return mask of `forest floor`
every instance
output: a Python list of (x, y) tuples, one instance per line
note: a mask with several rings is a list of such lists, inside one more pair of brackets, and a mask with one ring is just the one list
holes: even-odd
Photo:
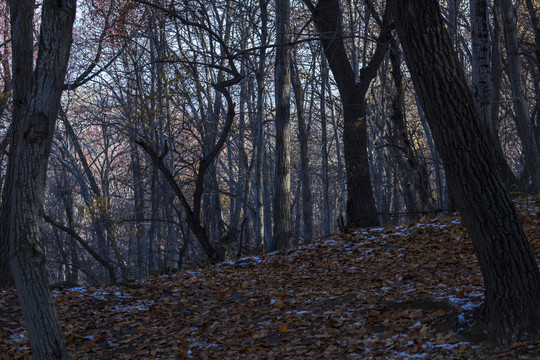
[[(133, 284), (53, 290), (72, 359), (412, 359), (540, 359), (540, 342), (517, 342), (506, 348), (493, 347), (486, 343), (470, 343), (455, 330), (471, 322), (471, 314), (483, 300), (482, 277), (467, 233), (456, 213), (402, 225), (359, 230), (281, 252), (237, 259), (199, 270), (150, 277)], [(30, 359), (30, 349), (14, 290), (4, 290), (0, 297), (0, 359)], [(540, 265), (540, 196), (517, 199), (516, 204), (537, 260)]]

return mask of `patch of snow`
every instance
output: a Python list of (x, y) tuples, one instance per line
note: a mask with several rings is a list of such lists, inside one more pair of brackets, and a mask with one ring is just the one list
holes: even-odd
[(86, 288), (84, 287), (75, 287), (71, 288), (67, 288), (62, 290), (52, 290), (52, 294), (55, 298), (56, 297), (61, 294), (67, 294), (75, 292), (80, 292), (79, 297), (82, 297), (88, 292)]
[(24, 330), (19, 333), (15, 334), (13, 334), (10, 336), (10, 340), (17, 343), (24, 342), (27, 340), (27, 334), (26, 330)]
[(132, 305), (117, 305), (111, 309), (112, 311), (117, 312), (122, 312), (129, 313), (136, 312), (147, 311), (149, 307), (150, 306), (154, 304), (154, 300), (150, 300), (145, 303), (140, 301)]

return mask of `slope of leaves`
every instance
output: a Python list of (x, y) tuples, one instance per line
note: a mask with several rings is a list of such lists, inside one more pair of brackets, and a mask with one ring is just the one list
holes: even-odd
[[(200, 270), (151, 277), (134, 284), (96, 288), (82, 287), (54, 291), (71, 356), (78, 359), (399, 359), (421, 358), (430, 359), (531, 359), (540, 357), (540, 344), (532, 341), (515, 343), (509, 348), (490, 348), (488, 344), (472, 344), (462, 340), (455, 330), (457, 325), (471, 320), (469, 314), (482, 302), (482, 277), (467, 234), (458, 216), (453, 214), (403, 225), (362, 230), (282, 252), (238, 259)], [(14, 290), (3, 291), (0, 300), (0, 359), (32, 358)], [(540, 201), (538, 196), (519, 200), (517, 205), (537, 260), (540, 264)]]

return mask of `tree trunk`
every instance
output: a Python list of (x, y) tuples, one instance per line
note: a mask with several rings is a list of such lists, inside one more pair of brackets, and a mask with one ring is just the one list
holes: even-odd
[(298, 130), (300, 146), (300, 170), (301, 176), (302, 198), (303, 233), (302, 236), (305, 242), (309, 243), (312, 239), (313, 229), (313, 209), (311, 191), (311, 180), (309, 164), (308, 141), (309, 134), (306, 129), (306, 121), (304, 99), (304, 93), (301, 85), (296, 62), (293, 60), (291, 76), (296, 105), (298, 121)]
[(514, 105), (516, 126), (522, 145), (525, 162), (526, 173), (531, 179), (531, 183), (533, 192), (540, 192), (540, 155), (531, 126), (527, 103), (521, 77), (521, 62), (518, 45), (517, 24), (516, 15), (512, 0), (499, 0), (508, 60), (508, 74), (510, 82)]
[[(32, 85), (32, 77), (28, 75), (31, 74), (33, 69), (33, 17), (32, 1), (25, 4), (17, 4), (17, 6), (10, 6), (11, 16), (10, 22), (18, 24), (17, 29), (11, 28), (13, 46), (12, 55), (13, 59), (18, 59), (17, 62), (12, 61), (13, 104), (15, 105), (13, 109), (11, 127), (6, 136), (8, 140), (10, 154), (15, 154), (17, 150), (16, 134), (20, 132), (21, 123), (24, 109), (28, 104), (29, 99), (27, 97), (30, 93)], [(9, 218), (11, 210), (10, 192), (13, 185), (9, 175), (13, 174), (16, 161), (12, 160), (14, 158), (9, 156), (8, 161), (6, 177), (2, 197), (2, 203), (0, 223), (0, 287), (9, 286), (14, 286), (13, 278), (9, 264), (10, 245), (9, 242), (10, 234)]]
[(534, 62), (533, 79), (535, 86), (535, 93), (536, 97), (535, 104), (535, 118), (533, 119), (535, 135), (535, 139), (539, 148), (540, 148), (540, 21), (538, 17), (538, 3), (534, 4), (532, 0), (526, 0), (527, 9), (529, 14), (533, 31), (535, 36), (534, 49), (534, 55), (535, 53)]
[(276, 112), (275, 116), (276, 136), (276, 167), (274, 209), (274, 235), (272, 249), (279, 249), (291, 246), (292, 239), (290, 206), (291, 200), (290, 153), (290, 98), (291, 82), (290, 69), (291, 59), (289, 42), (291, 37), (290, 30), (290, 0), (276, 0), (276, 39), (278, 46), (276, 50), (275, 85)]
[(472, 92), (476, 107), (482, 123), (485, 127), (487, 133), (491, 136), (493, 145), (494, 152), (496, 156), (499, 169), (506, 185), (510, 189), (519, 190), (518, 180), (512, 172), (504, 156), (498, 136), (493, 122), (491, 113), (492, 109), (491, 104), (492, 99), (490, 45), (489, 31), (488, 4), (487, 0), (470, 0), (471, 14), (471, 32), (472, 54)]
[(321, 79), (320, 96), (321, 130), (321, 150), (322, 174), (321, 174), (323, 202), (322, 207), (323, 214), (322, 218), (323, 224), (323, 236), (328, 236), (330, 233), (331, 220), (329, 198), (329, 185), (328, 162), (327, 124), (326, 111), (326, 86), (329, 76), (328, 65), (324, 54), (321, 54)]
[(511, 342), (532, 328), (537, 331), (540, 323), (540, 273), (509, 194), (502, 181), (491, 146), (490, 138), (486, 133), (476, 110), (471, 92), (467, 84), (464, 72), (453, 49), (436, 0), (399, 1), (395, 0), (393, 4), (394, 18), (414, 84), (434, 137), (436, 146), (444, 165), (451, 192), (471, 237), (484, 278), (485, 292), (484, 312), (485, 329), (490, 338), (500, 342)]
[(391, 36), (390, 29), (387, 24), (385, 15), (385, 25), (379, 36), (377, 48), (369, 64), (360, 70), (359, 81), (348, 58), (343, 39), (341, 12), (338, 0), (320, 0), (315, 7), (309, 0), (304, 0), (313, 15), (316, 28), (321, 37), (321, 43), (338, 88), (342, 100), (344, 116), (344, 128), (343, 137), (345, 164), (347, 173), (347, 224), (353, 226), (367, 227), (380, 225), (376, 208), (369, 168), (369, 162), (367, 150), (367, 129), (365, 96), (371, 82), (376, 76), (377, 69), (382, 62), (387, 51), (387, 44)]
[[(16, 144), (16, 151), (9, 159), (15, 164), (9, 168), (12, 172), (7, 176), (10, 180), (10, 207), (9, 222), (10, 262), (34, 358), (39, 359), (68, 359), (67, 352), (62, 331), (50, 289), (45, 266), (45, 255), (42, 234), (42, 219), (44, 195), (48, 159), (62, 91), (72, 37), (72, 31), (76, 4), (75, 0), (53, 1), (43, 2), (41, 29), (35, 72), (20, 73), (20, 69), (14, 69), (18, 79), (32, 76), (34, 81), (30, 87), (14, 89), (16, 99), (26, 99), (27, 102), (18, 102), (14, 104), (20, 126), (13, 139)], [(23, 36), (32, 30), (33, 1), (10, 1), (13, 47), (13, 64), (32, 62), (32, 54), (24, 51), (28, 39)], [(17, 94), (21, 90), (30, 91), (25, 94)], [(24, 56), (30, 56), (29, 60)]]
[[(394, 85), (391, 108), (392, 112), (389, 118), (394, 122), (396, 130), (394, 146), (392, 148), (392, 152), (395, 156), (400, 175), (396, 182), (401, 184), (401, 188), (403, 193), (403, 198), (407, 214), (405, 218), (408, 222), (418, 218), (415, 189), (421, 191), (425, 189), (417, 175), (420, 175), (419, 166), (414, 150), (408, 135), (407, 126), (403, 109), (404, 100), (400, 57), (397, 52), (397, 47), (394, 39), (392, 49), (390, 52), (390, 57), (392, 68), (392, 77)], [(399, 146), (403, 151), (404, 158), (398, 155), (396, 149)], [(398, 202), (398, 195), (396, 192), (393, 197), (394, 199), (394, 204)]]
[[(265, 85), (264, 83), (265, 75), (266, 49), (263, 45), (259, 52), (259, 62), (256, 74), (257, 92), (256, 124), (255, 167), (255, 183), (254, 187), (255, 195), (255, 208), (256, 216), (255, 225), (257, 249), (262, 252), (265, 248), (265, 218), (264, 195), (264, 168), (265, 138), (264, 123)], [(268, 33), (267, 27), (268, 17), (266, 0), (260, 0), (259, 4), (261, 15), (261, 43), (266, 44)]]

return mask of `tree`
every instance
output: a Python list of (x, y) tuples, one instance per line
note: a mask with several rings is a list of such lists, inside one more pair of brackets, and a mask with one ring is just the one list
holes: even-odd
[[(241, 82), (244, 77), (239, 73), (229, 49), (229, 33), (220, 34), (221, 30), (214, 30), (203, 21), (197, 22), (196, 11), (190, 10), (192, 17), (187, 18), (174, 8), (165, 8), (157, 4), (142, 0), (137, 0), (137, 2), (159, 10), (186, 27), (190, 27), (206, 35), (213, 46), (218, 46), (223, 54), (219, 56), (213, 52), (207, 55), (219, 64), (208, 62), (206, 71), (213, 68), (218, 70), (217, 80), (210, 84), (217, 94), (214, 100), (214, 111), (212, 115), (214, 122), (210, 121), (210, 126), (215, 126), (208, 138), (202, 139), (202, 157), (196, 162), (195, 183), (192, 205), (187, 199), (182, 188), (176, 180), (173, 173), (168, 167), (164, 160), (169, 150), (168, 144), (164, 143), (161, 149), (156, 150), (154, 145), (141, 138), (137, 142), (151, 158), (156, 170), (160, 171), (184, 210), (186, 223), (199, 242), (211, 263), (216, 263), (223, 260), (223, 256), (210, 241), (213, 234), (207, 227), (203, 219), (205, 208), (209, 205), (207, 200), (202, 206), (207, 176), (211, 171), (228, 137), (235, 118), (235, 105), (229, 88)], [(223, 110), (222, 97), (225, 99), (226, 109), (225, 117), (221, 131), (218, 133), (217, 126)], [(191, 65), (194, 77), (198, 76), (198, 60), (185, 61)], [(199, 97), (201, 97), (200, 90), (203, 86), (199, 81), (198, 86)], [(221, 216), (221, 214), (209, 214), (216, 216)], [(203, 8), (197, 11), (203, 13)]]
[(472, 55), (472, 92), (477, 110), (481, 120), (486, 130), (492, 138), (493, 146), (501, 174), (508, 188), (519, 191), (519, 187), (517, 179), (511, 170), (504, 156), (495, 126), (491, 112), (492, 108), (491, 104), (493, 91), (499, 89), (493, 89), (491, 82), (490, 46), (488, 8), (488, 0), (470, 0), (471, 14), (471, 33)]
[(256, 131), (255, 160), (255, 180), (254, 184), (255, 200), (255, 210), (256, 214), (255, 223), (255, 227), (257, 248), (262, 251), (265, 247), (265, 218), (264, 195), (264, 175), (265, 135), (264, 119), (265, 107), (265, 75), (266, 51), (266, 44), (268, 40), (268, 13), (267, 9), (268, 3), (266, 0), (260, 0), (259, 3), (261, 28), (260, 35), (261, 46), (259, 52), (257, 68), (255, 72), (257, 100), (256, 107)]
[(486, 333), (498, 342), (511, 342), (531, 330), (539, 331), (540, 320), (540, 273), (511, 199), (498, 171), (490, 140), (479, 117), (465, 76), (446, 30), (437, 2), (433, 0), (403, 1), (393, 1), (393, 13), (396, 26), (414, 84), (434, 137), (436, 146), (444, 165), (451, 192), (457, 207), (470, 234), (484, 278), (485, 296), (482, 318)]
[(277, 33), (276, 37), (277, 45), (276, 55), (275, 86), (276, 112), (275, 116), (276, 136), (276, 167), (274, 209), (273, 213), (274, 223), (274, 232), (272, 248), (277, 249), (290, 246), (292, 241), (290, 204), (291, 198), (290, 155), (290, 103), (291, 81), (291, 52), (289, 43), (291, 39), (290, 28), (290, 0), (276, 0), (276, 25)]
[(503, 25), (508, 63), (508, 75), (510, 83), (514, 106), (516, 127), (522, 144), (525, 161), (525, 169), (524, 174), (526, 178), (530, 177), (531, 185), (534, 192), (540, 191), (540, 154), (531, 126), (526, 97), (523, 87), (520, 70), (521, 70), (521, 62), (518, 45), (517, 24), (515, 9), (512, 0), (499, 0), (499, 3)]
[(33, 27), (34, 1), (9, 1), (11, 20), (13, 51), (13, 88), (15, 101), (12, 121), (14, 128), (11, 144), (6, 186), (8, 198), (3, 202), (3, 223), (3, 242), (8, 241), (10, 246), (10, 264), (16, 286), (34, 357), (38, 359), (67, 359), (67, 353), (62, 331), (55, 308), (45, 268), (45, 256), (42, 238), (42, 216), (48, 158), (61, 97), (72, 38), (72, 31), (76, 6), (76, 0), (45, 0), (42, 9), (40, 37), (35, 69), (33, 69)]
[(297, 62), (292, 60), (291, 78), (295, 99), (298, 122), (298, 136), (300, 144), (300, 165), (301, 173), (302, 195), (302, 211), (304, 228), (303, 229), (303, 237), (305, 242), (311, 242), (313, 233), (313, 209), (311, 191), (311, 183), (309, 169), (308, 138), (308, 133), (306, 127), (306, 118), (304, 100), (305, 95), (301, 86), (299, 72)]
[(369, 163), (367, 149), (367, 131), (366, 102), (365, 97), (371, 82), (376, 76), (378, 68), (383, 60), (388, 49), (387, 44), (391, 37), (390, 27), (386, 15), (384, 21), (385, 26), (380, 31), (377, 48), (369, 64), (360, 70), (358, 80), (348, 56), (343, 40), (342, 17), (338, 0), (321, 0), (315, 5), (309, 0), (303, 0), (313, 15), (314, 23), (321, 37), (321, 41), (327, 60), (337, 84), (343, 105), (344, 127), (343, 137), (345, 161), (347, 176), (347, 224), (364, 227), (380, 225), (378, 217), (369, 170)]

